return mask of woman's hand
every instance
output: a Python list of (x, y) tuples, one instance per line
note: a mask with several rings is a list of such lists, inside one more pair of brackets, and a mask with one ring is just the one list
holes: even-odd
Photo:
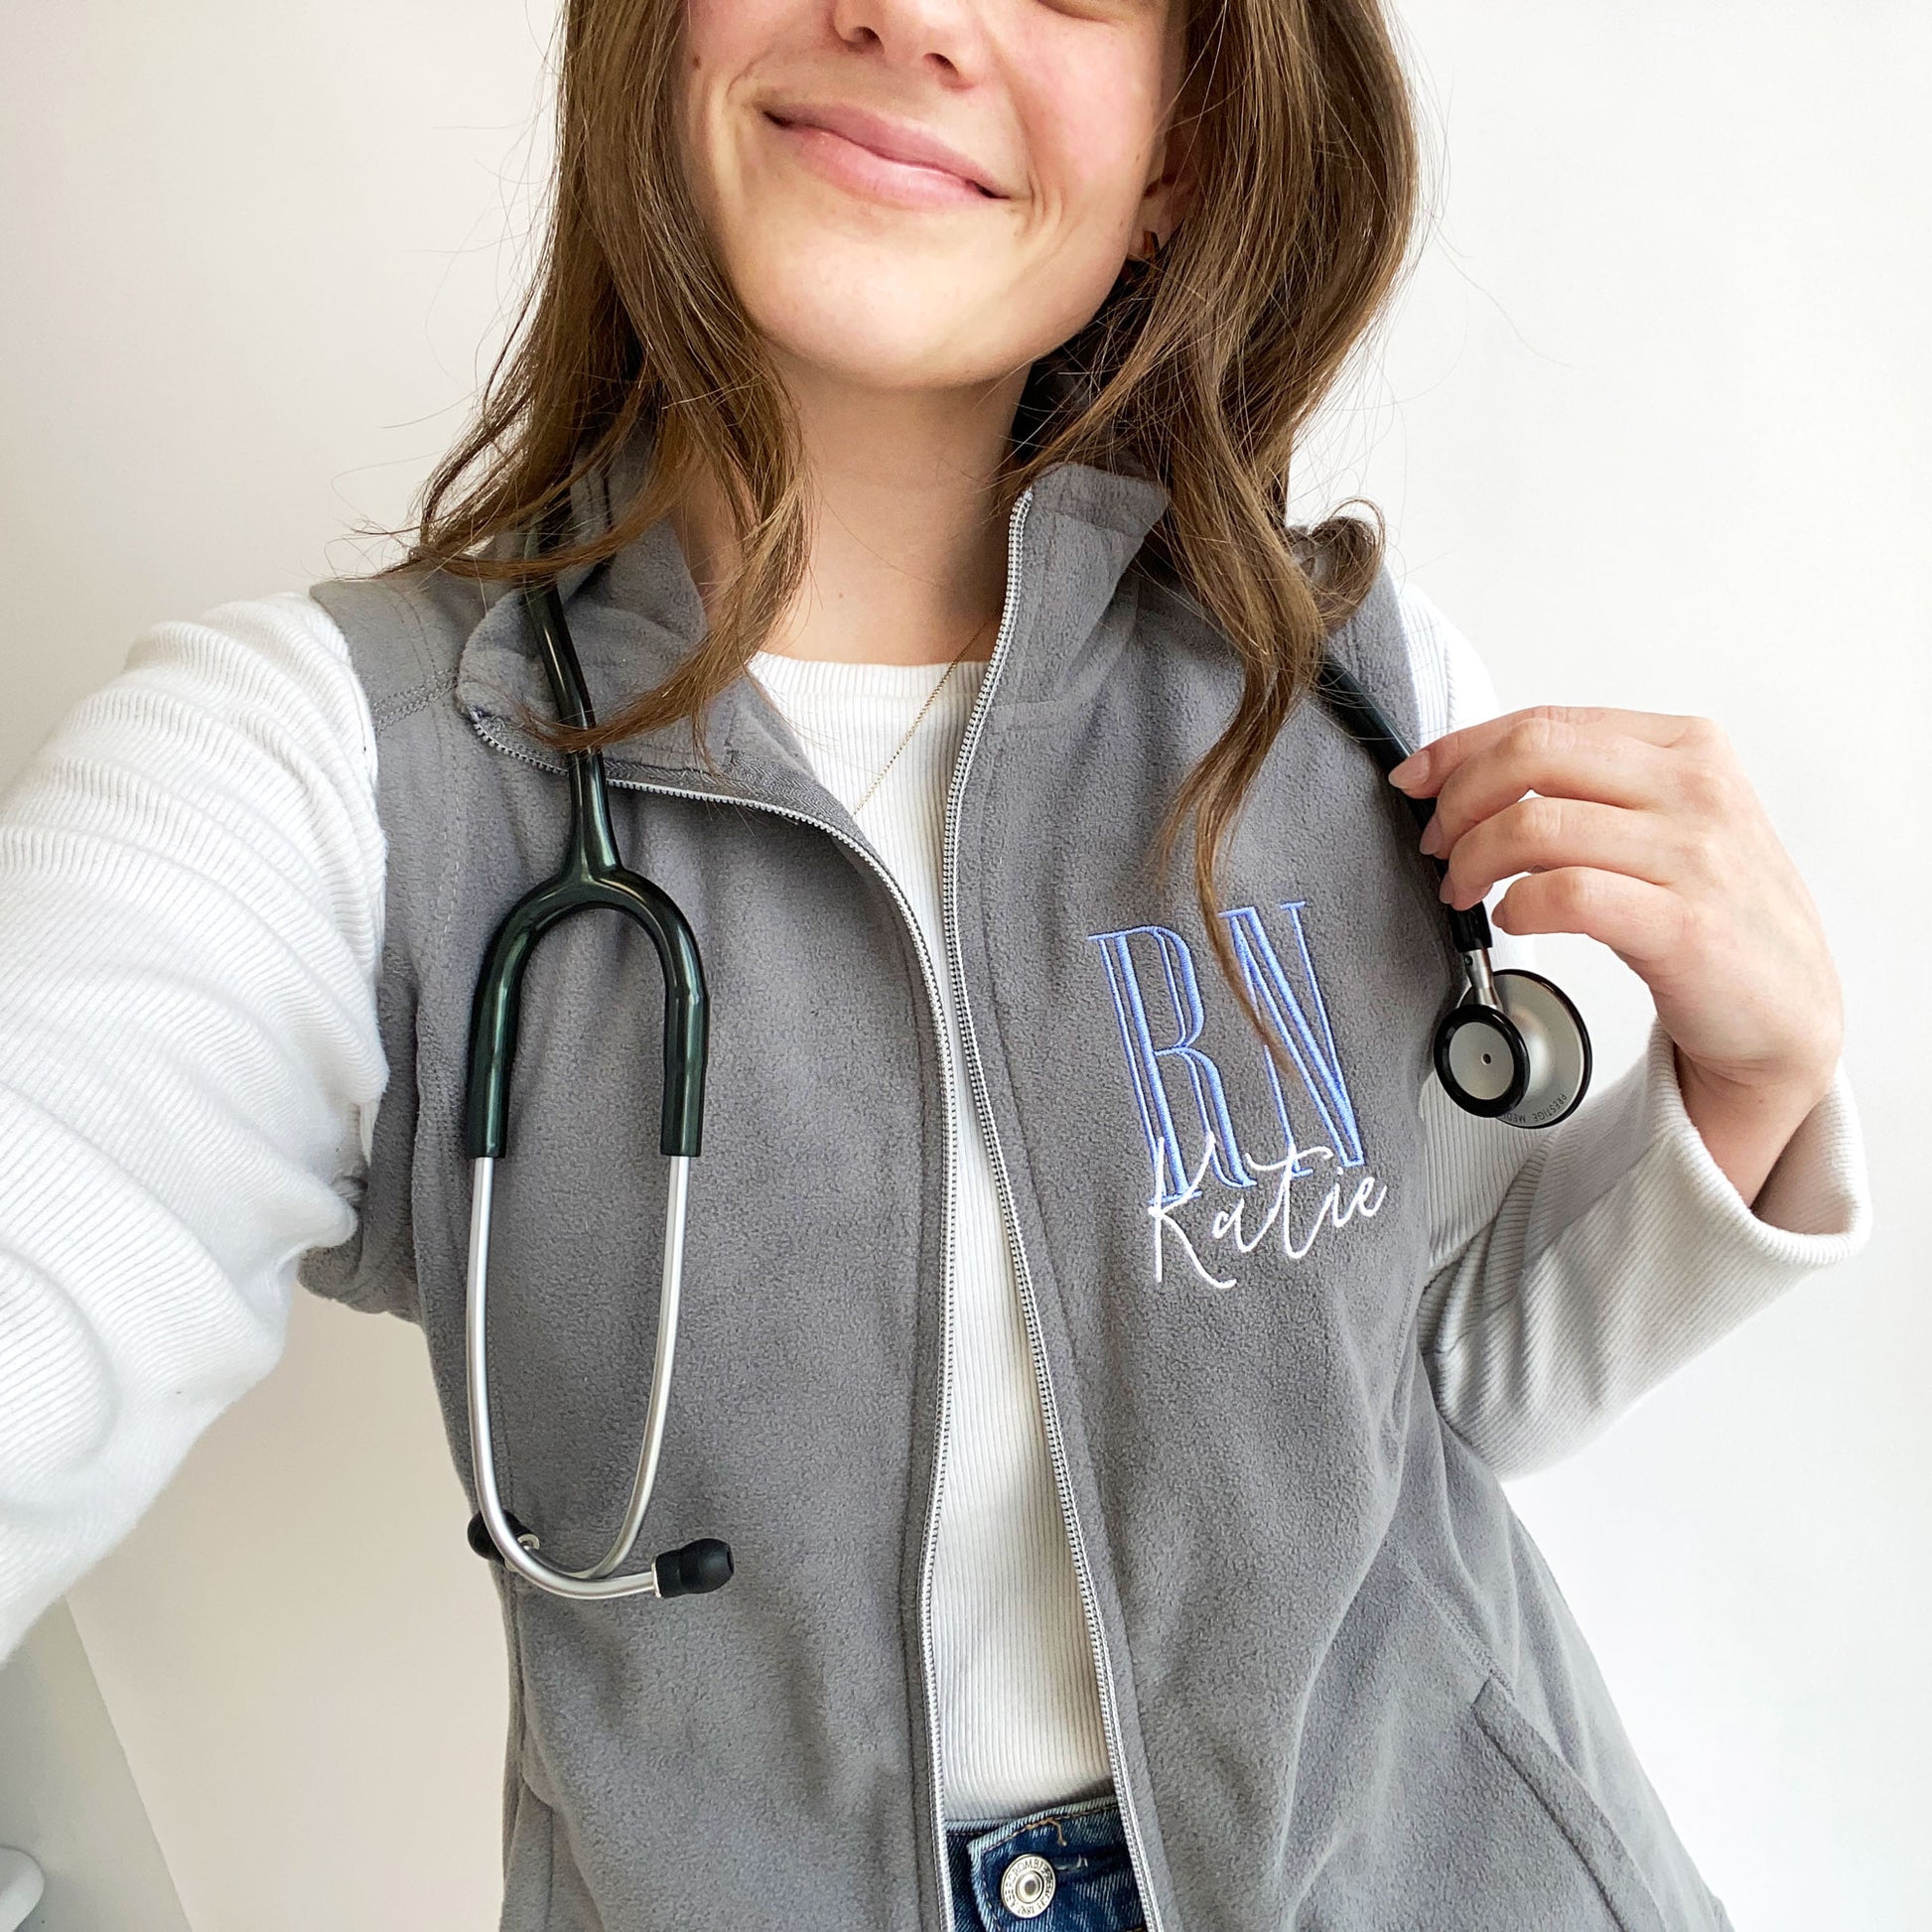
[(1684, 1104), (1716, 1161), (1748, 1203), (1795, 1128), (1830, 1088), (1843, 1040), (1842, 993), (1815, 905), (1720, 728), (1707, 719), (1610, 709), (1544, 706), (1514, 712), (1444, 736), (1397, 767), (1391, 778), (1406, 792), (1438, 801), (1421, 849), (1448, 862), (1443, 897), (1459, 908), (1475, 904), (1501, 880), (1519, 874), (1492, 915), (1510, 933), (1579, 932), (1607, 944), (1644, 980), (1672, 1041)]

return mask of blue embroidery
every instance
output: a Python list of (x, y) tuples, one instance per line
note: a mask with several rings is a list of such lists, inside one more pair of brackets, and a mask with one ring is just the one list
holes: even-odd
[[(1305, 900), (1282, 902), (1294, 938), (1301, 983), (1287, 970), (1255, 906), (1224, 910), (1238, 968), (1265, 1024), (1279, 1037), (1326, 1141), (1300, 1143), (1274, 1055), (1262, 1053), (1284, 1151), (1282, 1160), (1254, 1161), (1240, 1149), (1219, 1066), (1197, 1042), (1206, 1017), (1191, 950), (1179, 932), (1153, 923), (1088, 935), (1101, 949), (1150, 1162), (1155, 1278), (1161, 1280), (1167, 1241), (1173, 1238), (1201, 1282), (1223, 1290), (1236, 1284), (1203, 1266), (1197, 1242), (1223, 1243), (1246, 1256), (1274, 1231), (1287, 1261), (1302, 1261), (1322, 1231), (1376, 1215), (1388, 1192), (1371, 1173), (1345, 1187), (1341, 1175), (1365, 1163), (1363, 1140), (1302, 918)], [(1200, 1201), (1210, 1169), (1223, 1188), (1246, 1191), (1269, 1183), (1258, 1229), (1245, 1230), (1247, 1198), (1211, 1210), (1206, 1230), (1187, 1231), (1177, 1211)], [(1311, 1215), (1291, 1185), (1319, 1172), (1326, 1185)], [(1169, 1090), (1173, 1067), (1185, 1067), (1191, 1106)], [(1158, 1020), (1150, 1019), (1147, 983), (1165, 988), (1166, 1002)]]
[[(1287, 1050), (1344, 1168), (1361, 1166), (1364, 1159), (1361, 1137), (1301, 917), (1305, 900), (1283, 902), (1281, 910), (1288, 912), (1318, 1033), (1292, 986), (1256, 909), (1250, 905), (1223, 912), (1246, 987)], [(1286, 1143), (1294, 1147), (1295, 1139), (1274, 1059), (1264, 1056)]]
[[(1193, 1043), (1205, 1019), (1191, 953), (1182, 936), (1166, 927), (1151, 924), (1090, 936), (1102, 947), (1132, 1081), (1162, 1198), (1172, 1201), (1186, 1197), (1199, 1182), (1191, 1179), (1160, 1062), (1174, 1058), (1187, 1067), (1206, 1152), (1217, 1175), (1227, 1186), (1253, 1186), (1253, 1176), (1242, 1164), (1217, 1064)], [(1164, 971), (1172, 1009), (1174, 1036), (1171, 1044), (1156, 1047), (1130, 944), (1138, 936), (1153, 938)]]

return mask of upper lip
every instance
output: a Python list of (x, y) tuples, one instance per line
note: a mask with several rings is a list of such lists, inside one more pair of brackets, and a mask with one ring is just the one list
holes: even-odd
[(934, 168), (954, 174), (994, 196), (1005, 198), (1006, 192), (980, 164), (921, 127), (890, 119), (860, 107), (846, 104), (791, 101), (767, 105), (764, 111), (780, 123), (804, 125), (828, 131), (866, 147), (888, 159)]

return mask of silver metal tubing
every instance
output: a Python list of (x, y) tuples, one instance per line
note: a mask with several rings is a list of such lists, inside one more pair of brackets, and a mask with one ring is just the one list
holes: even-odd
[(1462, 954), (1471, 1003), (1494, 1010), (1502, 1011), (1502, 1003), (1495, 984), (1489, 955), (1486, 947)]
[(509, 1525), (496, 1482), (488, 1390), (487, 1286), (494, 1161), (486, 1156), (474, 1161), (466, 1315), (467, 1381), (474, 1477), (480, 1510), (492, 1541), (505, 1564), (528, 1581), (553, 1593), (585, 1600), (659, 1594), (653, 1567), (623, 1579), (608, 1574), (625, 1560), (638, 1535), (654, 1481), (670, 1376), (682, 1261), (688, 1159), (676, 1158), (671, 1162), (670, 1210), (666, 1225), (664, 1285), (645, 1435), (630, 1503), (617, 1542), (599, 1565), (582, 1572), (564, 1571), (541, 1561)]
[(582, 1575), (590, 1579), (606, 1578), (623, 1563), (637, 1540), (655, 1481), (664, 1429), (677, 1328), (690, 1162), (689, 1157), (670, 1157), (663, 1261), (654, 1358), (645, 1429), (629, 1502), (615, 1543), (602, 1561)]

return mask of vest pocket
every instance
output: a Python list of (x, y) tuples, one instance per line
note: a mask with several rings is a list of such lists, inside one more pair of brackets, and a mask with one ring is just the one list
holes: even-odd
[(1620, 1932), (1668, 1932), (1655, 1900), (1624, 1845), (1580, 1778), (1519, 1708), (1500, 1679), (1492, 1674), (1485, 1680), (1470, 1709), (1475, 1723), (1535, 1799), (1599, 1889)]
[[(1407, 1567), (1391, 1561), (1360, 1615), (1345, 1622), (1300, 1742), (1285, 1869), (1296, 1875), (1296, 1932), (1724, 1932), (1715, 1904), (1686, 1874), (1665, 1908), (1641, 1854), (1655, 1853), (1655, 1869), (1671, 1875), (1677, 1868), (1662, 1812), (1619, 1808), (1614, 1794), (1603, 1798), (1526, 1714), (1493, 1663), (1431, 1589), (1399, 1577)], [(1592, 1747), (1615, 1749), (1607, 1729), (1589, 1728)]]

